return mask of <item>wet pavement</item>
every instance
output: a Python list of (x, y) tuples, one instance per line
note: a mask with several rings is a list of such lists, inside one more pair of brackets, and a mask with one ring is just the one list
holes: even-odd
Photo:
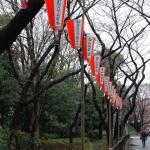
[(131, 136), (129, 140), (128, 141), (126, 148), (126, 150), (150, 150), (150, 137), (147, 138), (146, 145), (143, 149), (142, 144), (142, 143), (139, 136)]

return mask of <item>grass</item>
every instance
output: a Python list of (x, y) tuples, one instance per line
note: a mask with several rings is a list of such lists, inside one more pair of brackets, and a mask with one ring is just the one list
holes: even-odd
[[(86, 138), (85, 143), (86, 141), (86, 150), (107, 150), (108, 146), (107, 148), (107, 139), (105, 135), (103, 138), (104, 139), (98, 140), (90, 140)], [(45, 144), (53, 146), (51, 145), (57, 145), (55, 144), (60, 145), (69, 145), (69, 139), (67, 138), (63, 138), (65, 139), (49, 139), (45, 141), (43, 141), (44, 143)], [(74, 138), (73, 141), (74, 145), (75, 145), (79, 147), (81, 142), (81, 139), (79, 138)], [(78, 148), (79, 150), (81, 149), (79, 148)]]
[(93, 146), (93, 150), (107, 150), (108, 149), (107, 144), (107, 140), (105, 135), (101, 140), (93, 140), (91, 141)]
[[(44, 143), (49, 144), (53, 144), (57, 143), (62, 144), (69, 144), (69, 138), (62, 138), (60, 139), (49, 139), (45, 141), (44, 142)], [(77, 144), (80, 144), (81, 143), (81, 139), (79, 138), (73, 138), (73, 142)], [(86, 138), (85, 141), (86, 143), (90, 141)]]
[[(63, 138), (65, 139), (49, 139), (45, 141), (42, 141), (42, 143), (48, 146), (49, 144), (49, 147), (54, 147), (52, 148), (56, 147), (59, 147), (61, 144), (62, 148), (64, 145), (64, 147), (68, 147), (69, 145), (69, 139), (67, 138)], [(81, 150), (81, 139), (79, 138), (74, 138), (73, 141), (75, 148), (75, 149), (80, 150)], [(93, 147), (91, 142), (86, 138), (85, 141), (85, 149), (88, 150), (93, 150)]]
[(140, 134), (136, 131), (135, 130), (131, 130), (129, 133), (129, 135), (133, 135), (134, 136), (135, 135), (136, 136)]

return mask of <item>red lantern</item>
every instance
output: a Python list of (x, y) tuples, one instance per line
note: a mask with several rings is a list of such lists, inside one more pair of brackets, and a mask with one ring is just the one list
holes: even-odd
[(104, 82), (104, 78), (106, 73), (106, 68), (104, 67), (100, 67), (100, 83), (102, 91), (105, 92)]
[(26, 0), (22, 0), (22, 7), (23, 9), (27, 9), (28, 8), (27, 3), (27, 1)]
[(28, 8), (27, 1), (28, 0), (17, 0), (14, 2), (16, 7), (16, 11), (18, 11), (20, 9), (27, 9)]
[(98, 54), (94, 54), (96, 55), (92, 55), (90, 60), (90, 64), (92, 75), (96, 77), (96, 79), (99, 74), (100, 64), (101, 56)]
[(65, 23), (67, 23), (67, 25), (69, 36), (70, 41), (72, 48), (77, 49), (82, 47), (82, 39), (84, 26), (84, 22), (81, 20), (69, 20)]
[(95, 67), (94, 54), (92, 54), (90, 61), (90, 66), (91, 72), (94, 77), (95, 74)]
[(84, 60), (89, 61), (90, 61), (91, 57), (93, 53), (94, 49), (95, 38), (91, 36), (88, 34), (85, 36), (84, 37)]
[(110, 80), (109, 76), (105, 76), (104, 79), (104, 84), (105, 90), (104, 88), (106, 96), (110, 96), (108, 94), (108, 85), (109, 87), (108, 83), (109, 85), (109, 80)]
[(66, 11), (67, 0), (46, 0), (45, 3), (46, 1), (46, 5), (48, 13), (48, 14), (50, 25), (50, 27), (54, 30), (61, 30), (63, 27), (64, 23), (65, 9)]
[(100, 87), (100, 68), (99, 66), (98, 75), (96, 77), (97, 82)]
[(122, 98), (119, 98), (119, 110), (123, 109), (122, 108), (123, 102), (122, 103)]
[(108, 89), (107, 87), (108, 93), (108, 99), (111, 99), (111, 86), (112, 84), (109, 77), (108, 84)]
[(96, 75), (94, 76), (97, 76), (100, 68), (101, 55), (97, 54), (94, 56), (94, 58), (95, 70), (94, 74)]
[(120, 98), (118, 94), (116, 96), (116, 108), (119, 109), (120, 99), (119, 101)]
[(114, 98), (115, 90), (113, 85), (111, 85), (111, 91), (110, 102), (113, 103), (114, 103)]
[(116, 89), (114, 89), (113, 100), (113, 102), (112, 102), (114, 106), (115, 108), (117, 104), (117, 96)]

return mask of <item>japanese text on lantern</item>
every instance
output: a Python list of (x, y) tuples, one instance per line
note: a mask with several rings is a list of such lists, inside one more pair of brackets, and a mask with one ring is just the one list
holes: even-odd
[[(111, 92), (111, 90), (110, 83), (108, 83), (108, 88), (107, 86), (108, 94), (109, 96)], [(108, 82), (109, 82), (109, 81), (108, 80)]]
[(55, 21), (56, 25), (55, 23), (56, 26), (61, 26), (61, 22), (62, 20), (61, 19), (63, 18), (61, 18), (63, 10), (62, 11), (63, 7), (63, 0), (56, 0), (54, 1), (55, 3), (55, 9), (56, 7), (55, 12), (55, 17), (56, 21), (55, 19), (56, 23)]
[(97, 76), (99, 67), (100, 56), (96, 55), (95, 58), (95, 73)]
[(104, 67), (100, 67), (100, 80), (102, 84), (104, 81)]
[(75, 36), (76, 34), (75, 39), (75, 44), (77, 48), (80, 48), (80, 44), (81, 32), (80, 34), (81, 30), (81, 22), (82, 24), (81, 20), (76, 20), (75, 27)]
[(87, 44), (88, 42), (87, 48), (88, 46), (87, 51), (87, 57), (90, 58), (92, 53), (92, 40), (93, 42), (92, 37), (88, 36), (87, 37)]
[(104, 83), (106, 91), (108, 91), (108, 81), (109, 77), (105, 77), (104, 79)]

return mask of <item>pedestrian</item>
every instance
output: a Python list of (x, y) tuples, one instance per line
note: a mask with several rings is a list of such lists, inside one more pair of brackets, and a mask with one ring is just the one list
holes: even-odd
[(142, 131), (140, 135), (140, 140), (141, 138), (143, 147), (145, 147), (147, 138), (147, 133), (144, 131)]

